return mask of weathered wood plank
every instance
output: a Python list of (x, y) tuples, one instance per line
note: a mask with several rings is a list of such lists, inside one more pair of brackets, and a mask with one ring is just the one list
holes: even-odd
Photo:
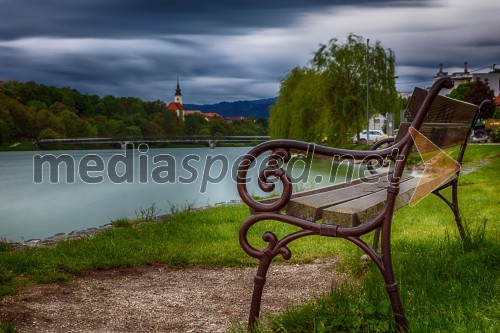
[[(328, 208), (323, 211), (323, 223), (328, 224), (334, 224), (343, 227), (353, 227), (367, 222), (377, 215), (384, 208), (387, 197), (387, 191), (382, 191), (367, 196)], [(419, 178), (412, 178), (412, 179), (405, 181), (400, 184), (400, 191), (395, 204), (395, 210), (403, 206), (408, 204), (415, 189), (418, 183)]]
[[(419, 130), (420, 132), (437, 146), (441, 148), (444, 148), (462, 144), (466, 141), (470, 126), (462, 124), (452, 123), (424, 123)], [(401, 123), (399, 129), (395, 142), (400, 141), (407, 132), (411, 123)]]
[[(387, 195), (387, 191), (381, 191), (347, 202), (327, 208), (323, 210), (323, 218), (322, 222), (326, 224), (334, 224), (343, 227), (351, 227), (366, 223), (375, 217), (385, 206)], [(396, 199), (394, 211), (409, 204), (417, 185), (426, 187), (426, 184), (432, 182), (432, 178), (426, 178), (417, 177), (405, 180), (400, 183), (400, 191)], [(457, 177), (454, 174), (448, 181)]]
[(363, 182), (351, 183), (344, 186), (339, 190), (332, 190), (301, 197), (297, 197), (291, 200), (288, 205), (286, 211), (288, 215), (295, 216), (310, 221), (315, 221), (321, 218), (322, 214), (322, 210), (328, 207), (368, 195), (372, 193), (385, 190), (388, 184), (387, 175), (384, 175), (380, 177), (371, 179), (369, 183), (365, 181)]
[[(462, 101), (456, 100), (439, 94), (432, 103), (428, 111), (424, 122), (437, 123), (469, 123), (466, 125), (470, 127), (470, 123), (474, 116), (479, 111), (476, 105)], [(420, 107), (428, 92), (426, 90), (419, 88), (415, 88), (407, 108), (407, 117), (413, 119), (416, 115)]]

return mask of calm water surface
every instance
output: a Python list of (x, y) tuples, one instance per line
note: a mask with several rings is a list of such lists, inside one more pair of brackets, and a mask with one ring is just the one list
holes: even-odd
[[(13, 152), (0, 152), (0, 238), (17, 241), (49, 237), (57, 233), (66, 233), (77, 230), (104, 225), (115, 219), (123, 217), (134, 218), (138, 209), (150, 207), (154, 202), (163, 215), (170, 212), (170, 204), (181, 206), (192, 202), (198, 207), (239, 199), (234, 178), (231, 173), (236, 160), (245, 154), (250, 148), (180, 148), (176, 149), (151, 149), (146, 153), (128, 149), (127, 154), (133, 151), (133, 168), (120, 162), (116, 166), (116, 175), (122, 175), (126, 172), (133, 172), (133, 183), (114, 184), (107, 175), (110, 158), (118, 155), (125, 156), (124, 150)], [(44, 180), (40, 183), (34, 183), (34, 156), (42, 154), (65, 155), (72, 157), (76, 166), (74, 183), (66, 183), (66, 168), (61, 164), (59, 182), (51, 183), (49, 179), (49, 164), (45, 162), (42, 174)], [(102, 176), (102, 182), (97, 184), (89, 184), (82, 181), (78, 173), (78, 166), (82, 157), (92, 155), (103, 160), (105, 169), (87, 173), (92, 177)], [(314, 161), (311, 166), (311, 176), (297, 187), (310, 188), (320, 174), (322, 184), (328, 183), (330, 176), (336, 169), (332, 171), (332, 164), (329, 160)], [(170, 155), (169, 160), (175, 159), (175, 166), (164, 161), (155, 163), (153, 158), (159, 155), (163, 156)], [(156, 168), (156, 180), (164, 180), (174, 172), (176, 181), (172, 183), (158, 183), (152, 178)], [(304, 169), (304, 161), (297, 161), (293, 174), (300, 176)], [(182, 160), (189, 156), (198, 156), (200, 160), (191, 158), (188, 169)], [(178, 181), (179, 177), (197, 179), (187, 184)], [(224, 168), (223, 159), (227, 161), (228, 169), (223, 178), (220, 175)], [(264, 195), (256, 186), (249, 191), (256, 195)], [(206, 163), (207, 159), (213, 161), (209, 171)], [(148, 167), (141, 170), (146, 158)], [(341, 175), (335, 181), (344, 181)], [(256, 177), (256, 171), (250, 174)]]

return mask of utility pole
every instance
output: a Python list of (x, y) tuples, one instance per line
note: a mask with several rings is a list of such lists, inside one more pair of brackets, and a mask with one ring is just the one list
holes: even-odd
[(369, 142), (369, 43), (370, 39), (367, 39), (367, 44), (366, 63), (366, 109), (367, 129), (367, 133), (366, 131), (367, 137), (366, 135), (367, 141), (367, 145)]

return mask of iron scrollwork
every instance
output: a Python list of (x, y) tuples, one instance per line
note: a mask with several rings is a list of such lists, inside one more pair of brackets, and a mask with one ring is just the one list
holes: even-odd
[(257, 201), (248, 193), (248, 189), (246, 185), (248, 171), (253, 163), (260, 154), (247, 154), (243, 159), (238, 170), (238, 191), (243, 201), (255, 212), (275, 212), (284, 208), (290, 199), (292, 194), (292, 181), (280, 164), (288, 162), (291, 157), (290, 150), (283, 148), (274, 149), (268, 160), (267, 167), (258, 175), (258, 184), (260, 189), (268, 194), (276, 189), (275, 179), (277, 179), (283, 184), (283, 189), (280, 196), (272, 204), (265, 204)]

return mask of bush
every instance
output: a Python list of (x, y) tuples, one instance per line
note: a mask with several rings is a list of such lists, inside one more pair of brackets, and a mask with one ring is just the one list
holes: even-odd
[(497, 107), (491, 118), (494, 119), (500, 119), (500, 107)]
[(494, 130), (490, 132), (490, 137), (491, 141), (495, 143), (499, 143), (500, 141), (500, 128), (495, 130)]
[(60, 139), (62, 136), (51, 128), (48, 128), (41, 131), (38, 137), (39, 140), (46, 139)]

